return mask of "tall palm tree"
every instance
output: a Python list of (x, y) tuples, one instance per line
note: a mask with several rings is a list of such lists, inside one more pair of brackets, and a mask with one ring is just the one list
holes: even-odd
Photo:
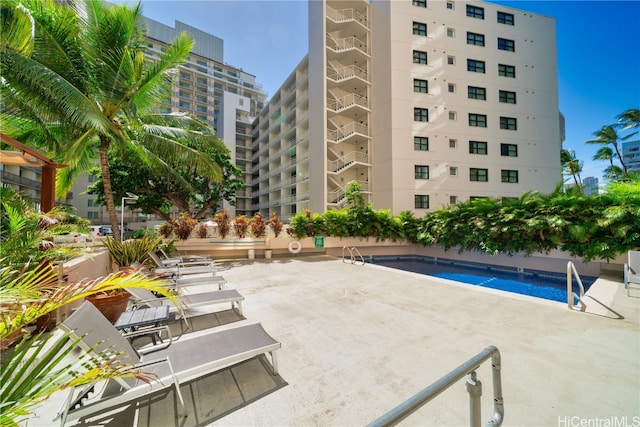
[(626, 130), (631, 129), (640, 128), (640, 109), (629, 109), (624, 112), (618, 116), (618, 124), (622, 126), (622, 128)]
[(110, 177), (109, 158), (110, 149), (131, 152), (150, 168), (190, 189), (190, 184), (169, 165), (178, 159), (218, 182), (221, 178), (221, 168), (206, 154), (190, 147), (199, 144), (220, 144), (206, 125), (186, 115), (158, 112), (170, 98), (171, 78), (185, 61), (194, 42), (184, 32), (153, 62), (144, 57), (146, 47), (140, 3), (134, 7), (108, 5), (101, 0), (68, 0), (60, 3), (50, 0), (1, 0), (3, 28), (0, 50), (0, 87), (2, 98), (1, 124), (7, 132), (28, 142), (38, 139), (45, 144), (53, 158), (70, 166), (58, 176), (58, 194), (65, 194), (75, 176), (89, 169), (97, 151), (105, 192), (105, 201), (113, 230), (118, 228), (115, 199)]
[[(597, 160), (608, 161), (609, 165), (606, 169), (605, 173), (609, 178), (614, 179), (619, 179), (622, 174), (622, 168), (615, 166), (613, 161), (614, 157), (613, 151), (610, 147), (606, 146), (600, 148), (593, 157), (593, 160)], [(620, 175), (617, 174), (620, 173)]]
[(591, 134), (597, 138), (585, 142), (588, 144), (612, 145), (616, 156), (620, 162), (624, 174), (628, 173), (627, 172), (627, 168), (624, 162), (619, 148), (618, 141), (626, 139), (628, 137), (620, 138), (618, 135), (614, 127), (610, 125), (606, 125), (599, 130)]
[(561, 161), (562, 167), (564, 172), (572, 176), (576, 187), (581, 193), (583, 186), (580, 174), (582, 171), (582, 163), (576, 158), (574, 150), (561, 149)]

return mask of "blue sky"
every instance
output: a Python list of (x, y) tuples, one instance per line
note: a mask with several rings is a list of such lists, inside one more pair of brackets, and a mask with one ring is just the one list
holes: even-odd
[[(575, 150), (579, 159), (584, 160), (583, 177), (600, 175), (608, 163), (590, 160), (600, 146), (585, 145), (584, 141), (592, 138), (592, 133), (605, 125), (614, 123), (618, 114), (630, 108), (640, 108), (640, 1), (597, 1), (585, 0), (547, 1), (517, 1), (494, 1), (492, 2), (556, 18), (558, 57), (558, 72), (560, 108), (566, 119), (566, 140), (563, 147)], [(178, 20), (224, 39), (225, 62), (255, 75), (269, 95), (273, 94), (308, 51), (307, 38), (307, 0), (276, 1), (272, 0), (200, 0), (143, 0), (143, 9), (145, 16), (171, 26)]]

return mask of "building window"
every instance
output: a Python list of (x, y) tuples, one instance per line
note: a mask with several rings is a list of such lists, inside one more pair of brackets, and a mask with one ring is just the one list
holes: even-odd
[(469, 113), (469, 126), (476, 127), (487, 127), (487, 116), (481, 114)]
[(486, 100), (486, 88), (476, 87), (472, 86), (468, 86), (468, 98), (471, 99)]
[(428, 109), (422, 108), (414, 108), (414, 121), (427, 122), (428, 122)]
[(96, 206), (95, 201), (94, 199), (88, 199), (87, 202), (87, 207), (94, 207)]
[(458, 196), (450, 196), (450, 202), (448, 202), (452, 205), (454, 205), (458, 203)]
[(450, 111), (448, 114), (449, 120), (453, 121), (457, 120), (457, 113), (453, 111)]
[(89, 174), (88, 177), (88, 182), (91, 183), (96, 182), (97, 178), (95, 175)]
[(455, 36), (455, 29), (451, 28), (447, 28), (447, 37), (452, 38), (456, 37)]
[(454, 149), (458, 148), (457, 147), (457, 140), (455, 139), (449, 139), (449, 148)]
[(498, 48), (499, 50), (503, 50), (513, 52), (515, 51), (515, 41), (513, 40), (498, 38)]
[(517, 130), (517, 120), (516, 118), (506, 117), (500, 117), (500, 129), (515, 130)]
[(415, 195), (414, 198), (414, 205), (415, 209), (428, 209), (429, 207), (429, 196), (427, 195)]
[(474, 168), (470, 168), (470, 181), (488, 182), (488, 169)]
[(473, 154), (477, 154), (486, 155), (487, 153), (487, 142), (479, 141), (469, 141), (469, 153)]
[(448, 83), (448, 92), (451, 93), (455, 93), (456, 91), (456, 85), (452, 83)]
[(449, 175), (452, 176), (457, 176), (458, 172), (458, 168), (456, 167), (450, 167), (449, 170)]
[(427, 34), (427, 26), (425, 23), (415, 22), (414, 20), (413, 25), (413, 34), (415, 35), (426, 36)]
[(413, 82), (413, 88), (414, 92), (423, 93), (428, 93), (428, 81), (426, 80), (418, 79), (414, 79)]
[(510, 25), (514, 25), (514, 15), (512, 14), (498, 11), (497, 14), (497, 22), (503, 24)]
[(455, 8), (454, 2), (452, 1), (447, 1), (446, 5), (447, 9), (452, 10)]
[(428, 137), (418, 136), (414, 136), (414, 150), (417, 151), (428, 151), (429, 147), (429, 141)]
[(87, 213), (87, 218), (90, 219), (99, 219), (99, 212), (94, 212), (90, 211), (88, 212)]
[(516, 70), (515, 66), (508, 65), (502, 64), (498, 64), (499, 77), (500, 76), (502, 76), (514, 78), (516, 77)]
[(470, 32), (467, 32), (467, 44), (472, 45), (481, 46), (485, 46), (485, 36), (482, 34)]
[(413, 50), (413, 63), (420, 64), (427, 64), (427, 52), (417, 50)]
[(516, 92), (506, 91), (502, 90), (499, 90), (499, 102), (503, 103), (516, 104)]
[(484, 8), (468, 5), (466, 7), (466, 15), (473, 18), (480, 19), (484, 19)]
[(467, 59), (467, 71), (481, 73), (485, 73), (485, 63), (486, 62), (477, 60), (471, 59)]
[(516, 144), (509, 144), (503, 143), (500, 145), (501, 149), (501, 156), (516, 157), (517, 157), (518, 153), (518, 148)]
[(415, 6), (426, 8), (427, 6), (427, 1), (425, 0), (412, 0), (412, 4)]
[(417, 179), (429, 179), (429, 166), (423, 165), (415, 165), (414, 168), (414, 178)]
[(501, 170), (501, 181), (507, 183), (518, 183), (518, 171), (516, 170)]
[(447, 64), (450, 65), (455, 65), (455, 57), (453, 56), (447, 56)]

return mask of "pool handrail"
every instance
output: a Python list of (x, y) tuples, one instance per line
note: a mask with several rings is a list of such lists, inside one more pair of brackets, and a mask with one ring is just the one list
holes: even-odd
[(343, 246), (342, 251), (342, 258), (343, 264), (345, 261), (345, 250), (349, 252), (349, 257), (351, 265), (352, 264), (357, 264), (358, 260), (359, 257), (359, 261), (363, 264), (360, 265), (365, 265), (366, 262), (357, 247), (352, 247), (350, 248), (346, 246)]
[[(573, 262), (569, 261), (567, 264), (567, 305), (570, 310), (574, 310), (574, 297), (577, 298), (580, 305), (580, 311), (583, 312), (586, 310), (586, 305), (583, 299), (585, 292), (583, 284), (575, 266)], [(572, 287), (574, 273), (579, 286), (579, 295), (573, 292)]]
[(481, 423), (481, 414), (480, 399), (482, 392), (481, 382), (477, 380), (475, 370), (484, 362), (490, 358), (492, 370), (494, 413), (486, 426), (501, 426), (504, 418), (504, 405), (502, 393), (501, 374), (501, 361), (500, 352), (495, 346), (491, 345), (455, 369), (374, 421), (367, 427), (383, 427), (396, 425), (454, 384), (466, 375), (470, 375), (465, 382), (470, 396), (470, 427), (479, 427)]

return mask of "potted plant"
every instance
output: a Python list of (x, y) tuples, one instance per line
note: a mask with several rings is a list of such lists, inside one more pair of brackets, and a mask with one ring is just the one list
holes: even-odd
[(275, 212), (271, 212), (268, 224), (272, 231), (275, 237), (277, 238), (282, 231), (284, 225)]
[(246, 216), (244, 215), (240, 215), (235, 218), (234, 223), (234, 227), (237, 238), (241, 239), (246, 237), (248, 229), (249, 229), (249, 222)]
[[(121, 270), (125, 270), (136, 264), (147, 264), (149, 261), (149, 252), (157, 249), (163, 239), (152, 234), (148, 234), (138, 239), (131, 239), (121, 242), (107, 236), (103, 244), (108, 250), (113, 263)], [(123, 289), (116, 289), (98, 293), (86, 298), (98, 308), (109, 321), (115, 323), (119, 316), (126, 310), (130, 294)]]
[(189, 214), (183, 212), (179, 216), (178, 220), (173, 221), (173, 229), (175, 233), (180, 240), (187, 240), (190, 236), (197, 223), (196, 219), (190, 217)]
[(208, 227), (206, 223), (202, 223), (198, 225), (196, 229), (196, 233), (197, 237), (202, 238), (207, 238), (208, 234)]
[(213, 220), (217, 223), (218, 232), (223, 240), (229, 233), (231, 229), (231, 221), (227, 210), (223, 208), (220, 212), (216, 213)]
[(261, 213), (257, 212), (250, 221), (250, 229), (253, 236), (258, 238), (266, 235), (266, 223), (262, 217)]

